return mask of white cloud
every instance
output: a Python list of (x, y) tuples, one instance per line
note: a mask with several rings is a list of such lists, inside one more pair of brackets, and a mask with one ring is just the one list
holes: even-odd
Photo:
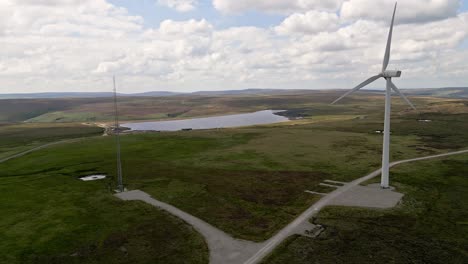
[(4, 10), (5, 13), (2, 19), (4, 25), (8, 26), (2, 31), (11, 35), (51, 35), (55, 36), (60, 35), (83, 35), (98, 36), (107, 34), (111, 37), (116, 37), (121, 36), (129, 32), (141, 30), (142, 18), (135, 16), (130, 16), (125, 9), (119, 8), (112, 5), (103, 0), (84, 0), (80, 1), (74, 0), (43, 0), (39, 1), (25, 0), (10, 0), (0, 2), (0, 10)]
[[(444, 19), (456, 16), (460, 4), (460, 0), (408, 0), (406, 1), (398, 1), (397, 22), (404, 23), (426, 22), (431, 21)], [(345, 19), (366, 19), (390, 21), (391, 15), (396, 0), (349, 0), (344, 2), (341, 11), (341, 16)]]
[(276, 13), (288, 13), (308, 11), (313, 9), (324, 10), (330, 10), (334, 11), (338, 10), (343, 0), (258, 0), (254, 1), (248, 0), (213, 0), (213, 6), (218, 10), (224, 13), (238, 13), (253, 10)]
[[(388, 28), (387, 23), (372, 18), (344, 20), (333, 12), (326, 12), (318, 8), (291, 14), (278, 25), (267, 28), (248, 26), (218, 29), (206, 19), (191, 19), (182, 21), (164, 20), (155, 28), (143, 28), (143, 19), (129, 14), (125, 9), (113, 5), (103, 0), (74, 0), (54, 1), (11, 0), (0, 2), (0, 24), (2, 48), (0, 52), (0, 92), (63, 91), (105, 91), (110, 89), (109, 76), (117, 73), (122, 93), (152, 90), (198, 90), (231, 89), (250, 87), (303, 88), (332, 88), (349, 86), (380, 70)], [(398, 81), (400, 86), (455, 86), (466, 82), (467, 49), (459, 46), (468, 39), (468, 13), (461, 13), (442, 20), (396, 25), (390, 67), (404, 70), (404, 78)], [(272, 11), (283, 1), (272, 1), (274, 8), (264, 9)], [(299, 1), (288, 1), (296, 6)]]
[(142, 33), (143, 38), (143, 42), (138, 43), (138, 49), (126, 52), (117, 57), (101, 62), (93, 72), (96, 73), (110, 73), (117, 72), (122, 73), (155, 75), (161, 78), (168, 78), (174, 74), (174, 66), (182, 61), (194, 59), (208, 54), (211, 44), (211, 36), (213, 32), (213, 26), (203, 19), (199, 21), (195, 20), (181, 21), (166, 20), (161, 22), (159, 28), (148, 30)]
[(280, 25), (275, 28), (278, 33), (283, 34), (292, 34), (296, 33), (303, 34), (312, 34), (320, 32), (329, 31), (335, 30), (339, 28), (339, 17), (334, 13), (314, 11), (309, 11), (303, 14), (296, 13), (286, 18)]
[[(175, 21), (164, 21), (158, 30), (154, 30), (147, 38), (153, 40), (152, 44), (147, 44), (138, 55), (131, 55), (120, 61), (119, 65), (132, 65), (133, 69), (127, 69), (127, 72), (139, 72), (135, 69), (152, 69), (151, 63), (156, 61), (161, 62), (166, 66), (161, 68), (155, 67), (151, 73), (174, 85), (194, 85), (195, 89), (214, 89), (219, 87), (218, 83), (223, 83), (222, 88), (236, 88), (248, 86), (279, 87), (287, 88), (299, 84), (304, 85), (309, 82), (320, 83), (324, 80), (330, 81), (319, 88), (336, 87), (337, 79), (358, 81), (369, 74), (380, 70), (388, 27), (380, 22), (361, 20), (342, 27), (331, 28), (315, 34), (296, 34), (290, 37), (279, 37), (276, 33), (277, 29), (273, 30), (254, 27), (235, 27), (217, 31), (206, 20)], [(433, 52), (445, 53), (453, 50), (465, 38), (468, 31), (466, 25), (466, 13), (455, 18), (424, 24), (399, 25), (395, 29), (395, 38), (391, 67), (403, 68), (407, 77), (416, 78), (424, 73), (417, 71), (419, 65), (431, 64), (434, 59)], [(447, 66), (445, 75), (452, 74)], [(432, 31), (424, 30), (424, 27), (432, 28)], [(195, 85), (201, 82), (202, 88)], [(298, 32), (301, 30), (291, 30), (290, 32)], [(181, 35), (184, 40), (180, 41)]]
[[(52, 89), (80, 89), (84, 86), (70, 86), (69, 83), (83, 83), (87, 79), (91, 79), (90, 73), (97, 63), (117, 50), (122, 50), (128, 48), (126, 38), (142, 31), (142, 17), (130, 16), (125, 9), (110, 4), (104, 0), (43, 0), (39, 1), (25, 0), (8, 0), (0, 2), (0, 36), (2, 43), (2, 49), (0, 55), (3, 67), (0, 67), (1, 84), (10, 84), (3, 87), (3, 91), (15, 92), (19, 89), (31, 90)], [(93, 89), (94, 85), (87, 84), (87, 89)], [(41, 83), (35, 82), (40, 79)]]
[(195, 9), (197, 4), (197, 0), (158, 0), (158, 4), (163, 5), (176, 10), (180, 12), (187, 12), (191, 11)]
[(169, 35), (174, 34), (179, 35), (199, 33), (202, 34), (212, 32), (213, 26), (204, 19), (199, 21), (192, 19), (187, 21), (180, 21), (166, 20), (161, 22), (159, 30), (162, 34)]

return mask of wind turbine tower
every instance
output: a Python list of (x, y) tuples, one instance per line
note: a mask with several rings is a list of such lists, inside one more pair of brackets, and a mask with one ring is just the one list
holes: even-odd
[(115, 117), (114, 132), (116, 143), (116, 147), (117, 169), (117, 173), (118, 179), (117, 191), (120, 192), (124, 192), (125, 190), (123, 183), (122, 173), (121, 158), (120, 137), (120, 130), (118, 113), (117, 100), (117, 93), (115, 76), (113, 76), (114, 98), (114, 113)]
[(381, 188), (389, 188), (389, 167), (390, 145), (390, 129), (391, 107), (391, 96), (392, 90), (400, 96), (412, 108), (416, 110), (415, 106), (411, 103), (405, 95), (401, 93), (392, 81), (392, 78), (399, 78), (402, 72), (397, 70), (387, 70), (388, 64), (389, 64), (394, 22), (397, 7), (397, 3), (395, 3), (392, 19), (387, 42), (383, 63), (382, 72), (368, 79), (343, 95), (331, 104), (334, 104), (349, 95), (372, 83), (380, 78), (384, 78), (386, 81), (385, 106), (384, 132), (382, 161), (381, 184)]

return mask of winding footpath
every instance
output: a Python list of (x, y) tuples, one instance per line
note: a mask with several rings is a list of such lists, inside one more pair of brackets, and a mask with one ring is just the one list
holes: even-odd
[(168, 212), (182, 219), (189, 224), (200, 233), (204, 237), (209, 249), (210, 255), (210, 264), (238, 264), (246, 261), (263, 247), (265, 243), (257, 243), (243, 240), (239, 240), (234, 238), (222, 231), (206, 222), (179, 209), (166, 203), (156, 200), (146, 193), (139, 190), (117, 193), (116, 196), (123, 200), (136, 200), (145, 202)]

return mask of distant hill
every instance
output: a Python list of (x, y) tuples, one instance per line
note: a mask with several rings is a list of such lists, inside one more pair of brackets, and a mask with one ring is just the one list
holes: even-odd
[[(43, 99), (66, 98), (99, 98), (112, 97), (114, 93), (110, 92), (50, 92), (48, 93), (27, 93), (5, 94), (0, 94), (0, 99)], [(164, 91), (158, 92), (160, 91), (154, 91), (152, 92), (139, 93), (131, 94), (123, 94), (119, 93), (118, 95), (119, 97), (123, 96), (142, 97), (158, 97), (173, 96), (181, 93), (168, 92)]]
[(150, 92), (139, 93), (131, 94), (119, 94), (119, 96), (133, 96), (140, 97), (138, 96), (145, 97), (162, 97), (173, 96), (182, 94), (184, 93), (180, 93), (165, 91), (152, 91)]
[(0, 94), (0, 99), (42, 99), (51, 98), (49, 99), (56, 98), (90, 98), (109, 97), (113, 95), (113, 93), (105, 93), (107, 92), (100, 93), (96, 93), (68, 92), (50, 92), (46, 93), (27, 93), (5, 94)]
[[(320, 90), (309, 90), (301, 89), (303, 90), (273, 89), (247, 89), (243, 90), (236, 90), (214, 91), (203, 91), (188, 93), (188, 95), (212, 96), (235, 95), (267, 95), (300, 94), (304, 93), (305, 94), (327, 92), (333, 91), (340, 92), (344, 92), (348, 89), (334, 90), (335, 89)], [(468, 87), (448, 87), (446, 88), (428, 88), (406, 89), (402, 89), (405, 94), (416, 96), (426, 96), (448, 98), (468, 98)], [(384, 90), (371, 90), (367, 89), (362, 92), (369, 93), (384, 93)]]
[[(141, 93), (127, 94), (119, 93), (119, 97), (167, 97), (181, 95), (210, 96), (225, 96), (248, 95), (271, 95), (311, 93), (318, 93), (332, 90), (299, 90), (277, 89), (245, 89), (243, 90), (208, 91), (201, 91), (189, 93), (182, 93), (166, 91), (154, 91)], [(99, 98), (112, 97), (114, 93), (108, 92), (50, 92), (48, 93), (28, 93), (6, 94), (0, 94), (0, 99), (29, 99), (80, 98)], [(412, 89), (403, 89), (404, 93), (413, 96), (427, 96), (449, 98), (468, 98), (468, 87), (449, 87), (447, 88)], [(365, 90), (369, 93), (382, 93), (382, 91), (376, 90)]]
[(221, 95), (265, 95), (286, 94), (295, 94), (303, 92), (309, 93), (311, 92), (318, 91), (320, 90), (304, 90), (284, 89), (246, 89), (242, 90), (235, 90), (213, 91), (201, 91), (190, 93), (192, 95), (212, 96)]
[[(141, 93), (126, 94), (120, 93), (117, 95), (120, 97), (164, 97), (182, 95), (216, 96), (229, 95), (264, 95), (287, 94), (294, 94), (302, 92), (307, 92), (309, 93), (318, 90), (298, 90), (276, 89), (245, 89), (243, 90), (208, 91), (200, 91), (188, 93), (183, 93), (164, 91), (153, 91)], [(45, 99), (47, 98), (51, 99), (58, 98), (93, 98), (112, 97), (114, 93), (108, 92), (49, 92), (47, 93), (27, 93), (5, 94), (0, 94), (0, 99)]]
[(407, 89), (403, 91), (406, 94), (416, 96), (429, 96), (433, 97), (454, 98), (468, 98), (468, 87), (446, 87), (448, 88), (426, 89)]

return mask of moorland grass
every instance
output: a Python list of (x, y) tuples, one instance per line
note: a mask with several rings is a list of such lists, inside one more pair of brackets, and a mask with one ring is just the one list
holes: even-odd
[[(333, 122), (320, 126), (314, 124), (295, 126), (284, 125), (209, 131), (199, 131), (171, 133), (153, 133), (122, 136), (122, 152), (125, 183), (132, 189), (141, 189), (156, 197), (196, 216), (239, 238), (261, 241), (270, 237), (319, 198), (303, 191), (319, 189), (319, 183), (326, 179), (350, 181), (380, 167), (381, 135), (366, 133), (335, 131)], [(83, 142), (52, 147), (0, 165), (0, 169), (5, 176), (52, 175), (75, 177), (93, 173), (104, 173), (115, 176), (115, 158), (112, 137), (89, 139)], [(395, 135), (392, 139), (392, 155), (394, 160), (422, 156), (425, 152), (414, 147), (423, 144), (418, 137), (407, 135)], [(359, 126), (359, 120), (354, 120), (351, 128)]]
[(80, 124), (30, 124), (25, 123), (21, 124), (6, 124), (0, 125), (0, 159), (22, 152), (47, 143), (61, 140), (94, 136), (102, 135), (103, 129), (98, 127), (82, 125)]
[(30, 174), (6, 175), (2, 173), (0, 180), (0, 228), (2, 235), (0, 242), (1, 262), (7, 264), (24, 263), (162, 263), (207, 263), (208, 254), (206, 245), (202, 237), (188, 225), (180, 220), (141, 202), (124, 202), (112, 196), (104, 182), (82, 182), (73, 177), (53, 173), (51, 168), (46, 168)]
[[(320, 197), (305, 193), (304, 190), (320, 190), (319, 183), (325, 179), (348, 181), (364, 175), (380, 166), (382, 136), (373, 131), (382, 128), (382, 98), (363, 104), (368, 98), (346, 100), (343, 105), (331, 107), (319, 102), (308, 103), (302, 98), (289, 98), (282, 102), (268, 97), (253, 100), (259, 109), (274, 103), (295, 102), (293, 109), (301, 109), (304, 118), (287, 124), (235, 129), (126, 135), (122, 137), (122, 153), (125, 184), (131, 189), (142, 189), (158, 199), (171, 204), (208, 222), (238, 238), (260, 241), (269, 238)], [(147, 207), (107, 216), (110, 218), (122, 218), (121, 222), (107, 223), (108, 218), (95, 220), (98, 225), (111, 227), (101, 233), (88, 231), (91, 221), (83, 218), (82, 211), (94, 215), (106, 215), (104, 208), (122, 207), (122, 202), (118, 202), (107, 193), (108, 185), (115, 184), (115, 154), (113, 137), (100, 137), (52, 147), (0, 164), (0, 181), (10, 202), (3, 205), (0, 214), (9, 214), (2, 224), (2, 231), (17, 223), (27, 226), (2, 241), (4, 250), (11, 251), (10, 259), (23, 257), (19, 260), (35, 261), (34, 256), (42, 256), (62, 257), (67, 254), (88, 256), (92, 264), (108, 257), (104, 241), (112, 235), (120, 224), (129, 226), (123, 233), (133, 237), (136, 244), (144, 234), (136, 232), (143, 223), (136, 220), (142, 214), (158, 214), (157, 210)], [(428, 155), (462, 147), (468, 137), (468, 122), (462, 112), (455, 117), (451, 112), (425, 110), (424, 114), (439, 114), (437, 122), (421, 123), (416, 116), (397, 103), (394, 108), (392, 146), (392, 160), (397, 160)], [(97, 183), (81, 183), (75, 178), (93, 173), (105, 173), (111, 177), (106, 181)], [(69, 243), (66, 237), (83, 227), (83, 239), (76, 239), (76, 244)], [(224, 102), (229, 110), (243, 106), (241, 100), (228, 98)], [(133, 252), (153, 250), (144, 243), (132, 248)], [(28, 198), (36, 189), (41, 190), (41, 199)], [(22, 211), (46, 214), (42, 218), (27, 214), (23, 218)], [(173, 238), (171, 246), (184, 245), (179, 238)], [(165, 256), (171, 249), (162, 249), (154, 254)], [(164, 216), (153, 215), (155, 223), (174, 220), (157, 220)], [(56, 235), (53, 239), (42, 233), (42, 229)], [(433, 144), (432, 138), (440, 138), (444, 144)], [(53, 225), (54, 221), (70, 223), (69, 225)], [(208, 113), (200, 110), (183, 115)], [(196, 245), (194, 238), (186, 240), (189, 244)], [(201, 98), (198, 103), (208, 103), (209, 99)], [(59, 230), (49, 231), (42, 226), (48, 226)], [(87, 186), (94, 186), (93, 192), (86, 191)], [(155, 234), (157, 244), (162, 238)], [(35, 132), (26, 134), (34, 138)], [(54, 200), (62, 201), (59, 207)], [(162, 232), (156, 225), (155, 232)], [(109, 250), (116, 254), (123, 251)], [(202, 259), (191, 255), (187, 258)], [(14, 208), (22, 208), (21, 213)]]

